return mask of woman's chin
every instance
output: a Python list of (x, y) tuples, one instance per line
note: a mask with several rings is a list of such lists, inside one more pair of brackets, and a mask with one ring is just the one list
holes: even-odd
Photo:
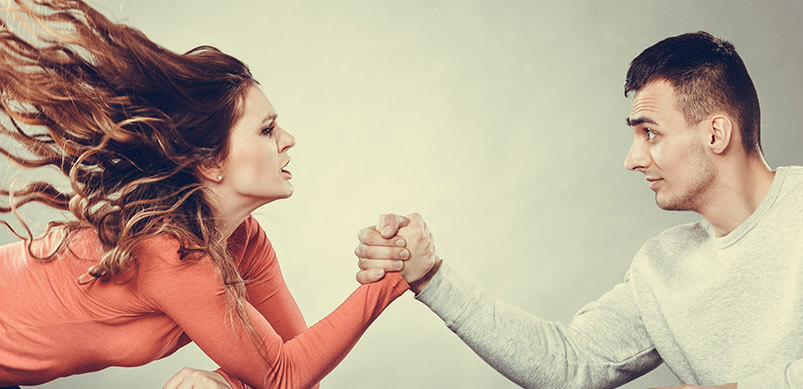
[(260, 206), (265, 205), (278, 200), (287, 199), (291, 197), (293, 195), (294, 191), (292, 187), (290, 187), (285, 193), (277, 194), (273, 194), (272, 196), (264, 198), (261, 202)]
[(290, 186), (289, 184), (288, 189), (284, 197), (281, 198), (285, 199), (289, 198), (293, 195), (294, 191), (294, 188), (291, 184)]

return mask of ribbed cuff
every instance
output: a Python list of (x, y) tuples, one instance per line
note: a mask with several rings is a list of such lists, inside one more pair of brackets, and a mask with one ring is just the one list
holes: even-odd
[(409, 284), (406, 281), (399, 272), (389, 272), (384, 275), (383, 281), (389, 283), (392, 291), (394, 293), (394, 297), (398, 297), (410, 288)]

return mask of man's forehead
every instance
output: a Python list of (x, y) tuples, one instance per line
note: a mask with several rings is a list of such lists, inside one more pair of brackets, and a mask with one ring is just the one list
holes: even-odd
[(675, 98), (674, 89), (670, 83), (664, 80), (657, 80), (650, 82), (635, 93), (631, 102), (630, 117), (632, 119), (639, 114), (645, 112), (654, 112), (663, 109), (674, 107)]

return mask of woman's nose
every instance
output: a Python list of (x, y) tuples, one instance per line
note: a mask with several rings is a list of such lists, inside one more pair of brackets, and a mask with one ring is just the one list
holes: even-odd
[(279, 129), (280, 131), (278, 143), (278, 148), (280, 152), (292, 148), (295, 144), (295, 138), (287, 131), (280, 127)]

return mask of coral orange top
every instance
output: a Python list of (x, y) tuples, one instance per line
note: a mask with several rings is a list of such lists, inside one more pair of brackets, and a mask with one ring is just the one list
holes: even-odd
[[(96, 235), (91, 229), (74, 231), (67, 248), (54, 260), (44, 263), (30, 257), (22, 242), (0, 247), (0, 386), (39, 384), (63, 376), (99, 370), (109, 366), (137, 366), (167, 356), (192, 340), (222, 368), (221, 372), (234, 388), (257, 387), (310, 387), (317, 383), (341, 361), (371, 323), (388, 304), (409, 288), (397, 272), (389, 274), (380, 282), (359, 286), (336, 311), (308, 329), (298, 308), (285, 284), (273, 249), (264, 232), (253, 218), (248, 218), (228, 240), (228, 249), (247, 284), (246, 310), (252, 324), (265, 343), (268, 359), (267, 363), (237, 320), (232, 323), (221, 279), (209, 258), (196, 261), (179, 260), (177, 240), (165, 237), (147, 239), (136, 252), (137, 270), (131, 271), (127, 282), (104, 282), (96, 280), (82, 286), (77, 281), (99, 257), (102, 251)], [(60, 232), (54, 231), (34, 243), (34, 252), (38, 254), (53, 250), (60, 238)]]

